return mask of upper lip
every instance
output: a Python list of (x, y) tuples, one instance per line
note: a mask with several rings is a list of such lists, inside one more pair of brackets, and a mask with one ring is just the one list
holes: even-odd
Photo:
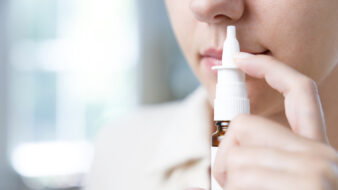
[(208, 57), (213, 58), (219, 60), (223, 59), (222, 58), (222, 54), (223, 50), (221, 49), (211, 48), (206, 49), (204, 52), (203, 50), (202, 57)]
[[(203, 51), (202, 52), (201, 56), (204, 58), (209, 58), (207, 57), (213, 58), (218, 60), (222, 60), (222, 54), (223, 50), (221, 49), (213, 48), (209, 48)], [(265, 54), (269, 52), (270, 51), (266, 49), (263, 51), (259, 51), (261, 52), (255, 51), (249, 51), (243, 50), (243, 52), (245, 52), (253, 54)]]

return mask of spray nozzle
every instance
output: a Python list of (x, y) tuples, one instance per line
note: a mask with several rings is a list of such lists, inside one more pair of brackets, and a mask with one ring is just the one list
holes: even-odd
[(216, 66), (215, 66), (211, 69), (229, 69), (234, 68), (232, 69), (238, 68), (234, 62), (233, 59), (234, 54), (240, 51), (240, 48), (239, 43), (236, 37), (236, 27), (234, 26), (228, 26), (227, 29), (227, 37), (225, 41), (224, 40), (223, 48), (222, 61), (222, 65)]
[(228, 26), (227, 29), (227, 38), (230, 38), (228, 37), (232, 38), (236, 38), (236, 27), (234, 26)]
[(216, 88), (216, 92), (214, 104), (214, 121), (223, 121), (230, 120), (237, 115), (243, 113), (250, 113), (249, 100), (247, 96), (247, 92), (245, 80), (245, 74), (240, 70), (238, 68), (233, 59), (235, 53), (239, 52), (240, 50), (239, 42), (236, 38), (236, 26), (227, 26), (227, 37), (224, 43), (223, 49), (222, 60), (222, 65), (216, 66), (212, 68), (218, 70), (218, 76)]

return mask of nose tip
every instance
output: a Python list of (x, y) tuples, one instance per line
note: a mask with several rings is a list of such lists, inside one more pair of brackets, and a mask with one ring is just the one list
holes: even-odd
[(242, 17), (244, 10), (244, 4), (243, 0), (191, 0), (190, 3), (190, 8), (192, 12), (196, 19), (202, 22), (210, 23), (210, 24), (222, 22), (226, 21), (229, 22), (233, 22), (240, 19)]

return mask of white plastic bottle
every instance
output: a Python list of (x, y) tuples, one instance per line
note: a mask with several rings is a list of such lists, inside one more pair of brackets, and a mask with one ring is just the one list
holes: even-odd
[[(228, 127), (232, 119), (236, 116), (243, 113), (250, 113), (250, 103), (248, 98), (246, 85), (245, 80), (245, 75), (236, 65), (233, 60), (234, 54), (240, 51), (239, 43), (236, 37), (236, 30), (235, 26), (227, 26), (227, 37), (224, 43), (223, 49), (222, 60), (222, 65), (213, 67), (213, 69), (218, 69), (218, 76), (216, 88), (216, 93), (214, 103), (214, 119), (216, 122), (217, 131), (212, 135), (211, 160), (211, 170), (213, 170), (214, 163), (219, 144), (221, 140), (225, 134)], [(217, 182), (211, 174), (211, 190), (222, 190), (222, 188)]]

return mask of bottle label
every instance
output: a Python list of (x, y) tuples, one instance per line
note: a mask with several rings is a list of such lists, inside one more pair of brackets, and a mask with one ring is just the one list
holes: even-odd
[(211, 190), (223, 190), (223, 189), (218, 183), (215, 178), (214, 178), (212, 173), (216, 156), (216, 155), (218, 148), (219, 147), (211, 147)]

